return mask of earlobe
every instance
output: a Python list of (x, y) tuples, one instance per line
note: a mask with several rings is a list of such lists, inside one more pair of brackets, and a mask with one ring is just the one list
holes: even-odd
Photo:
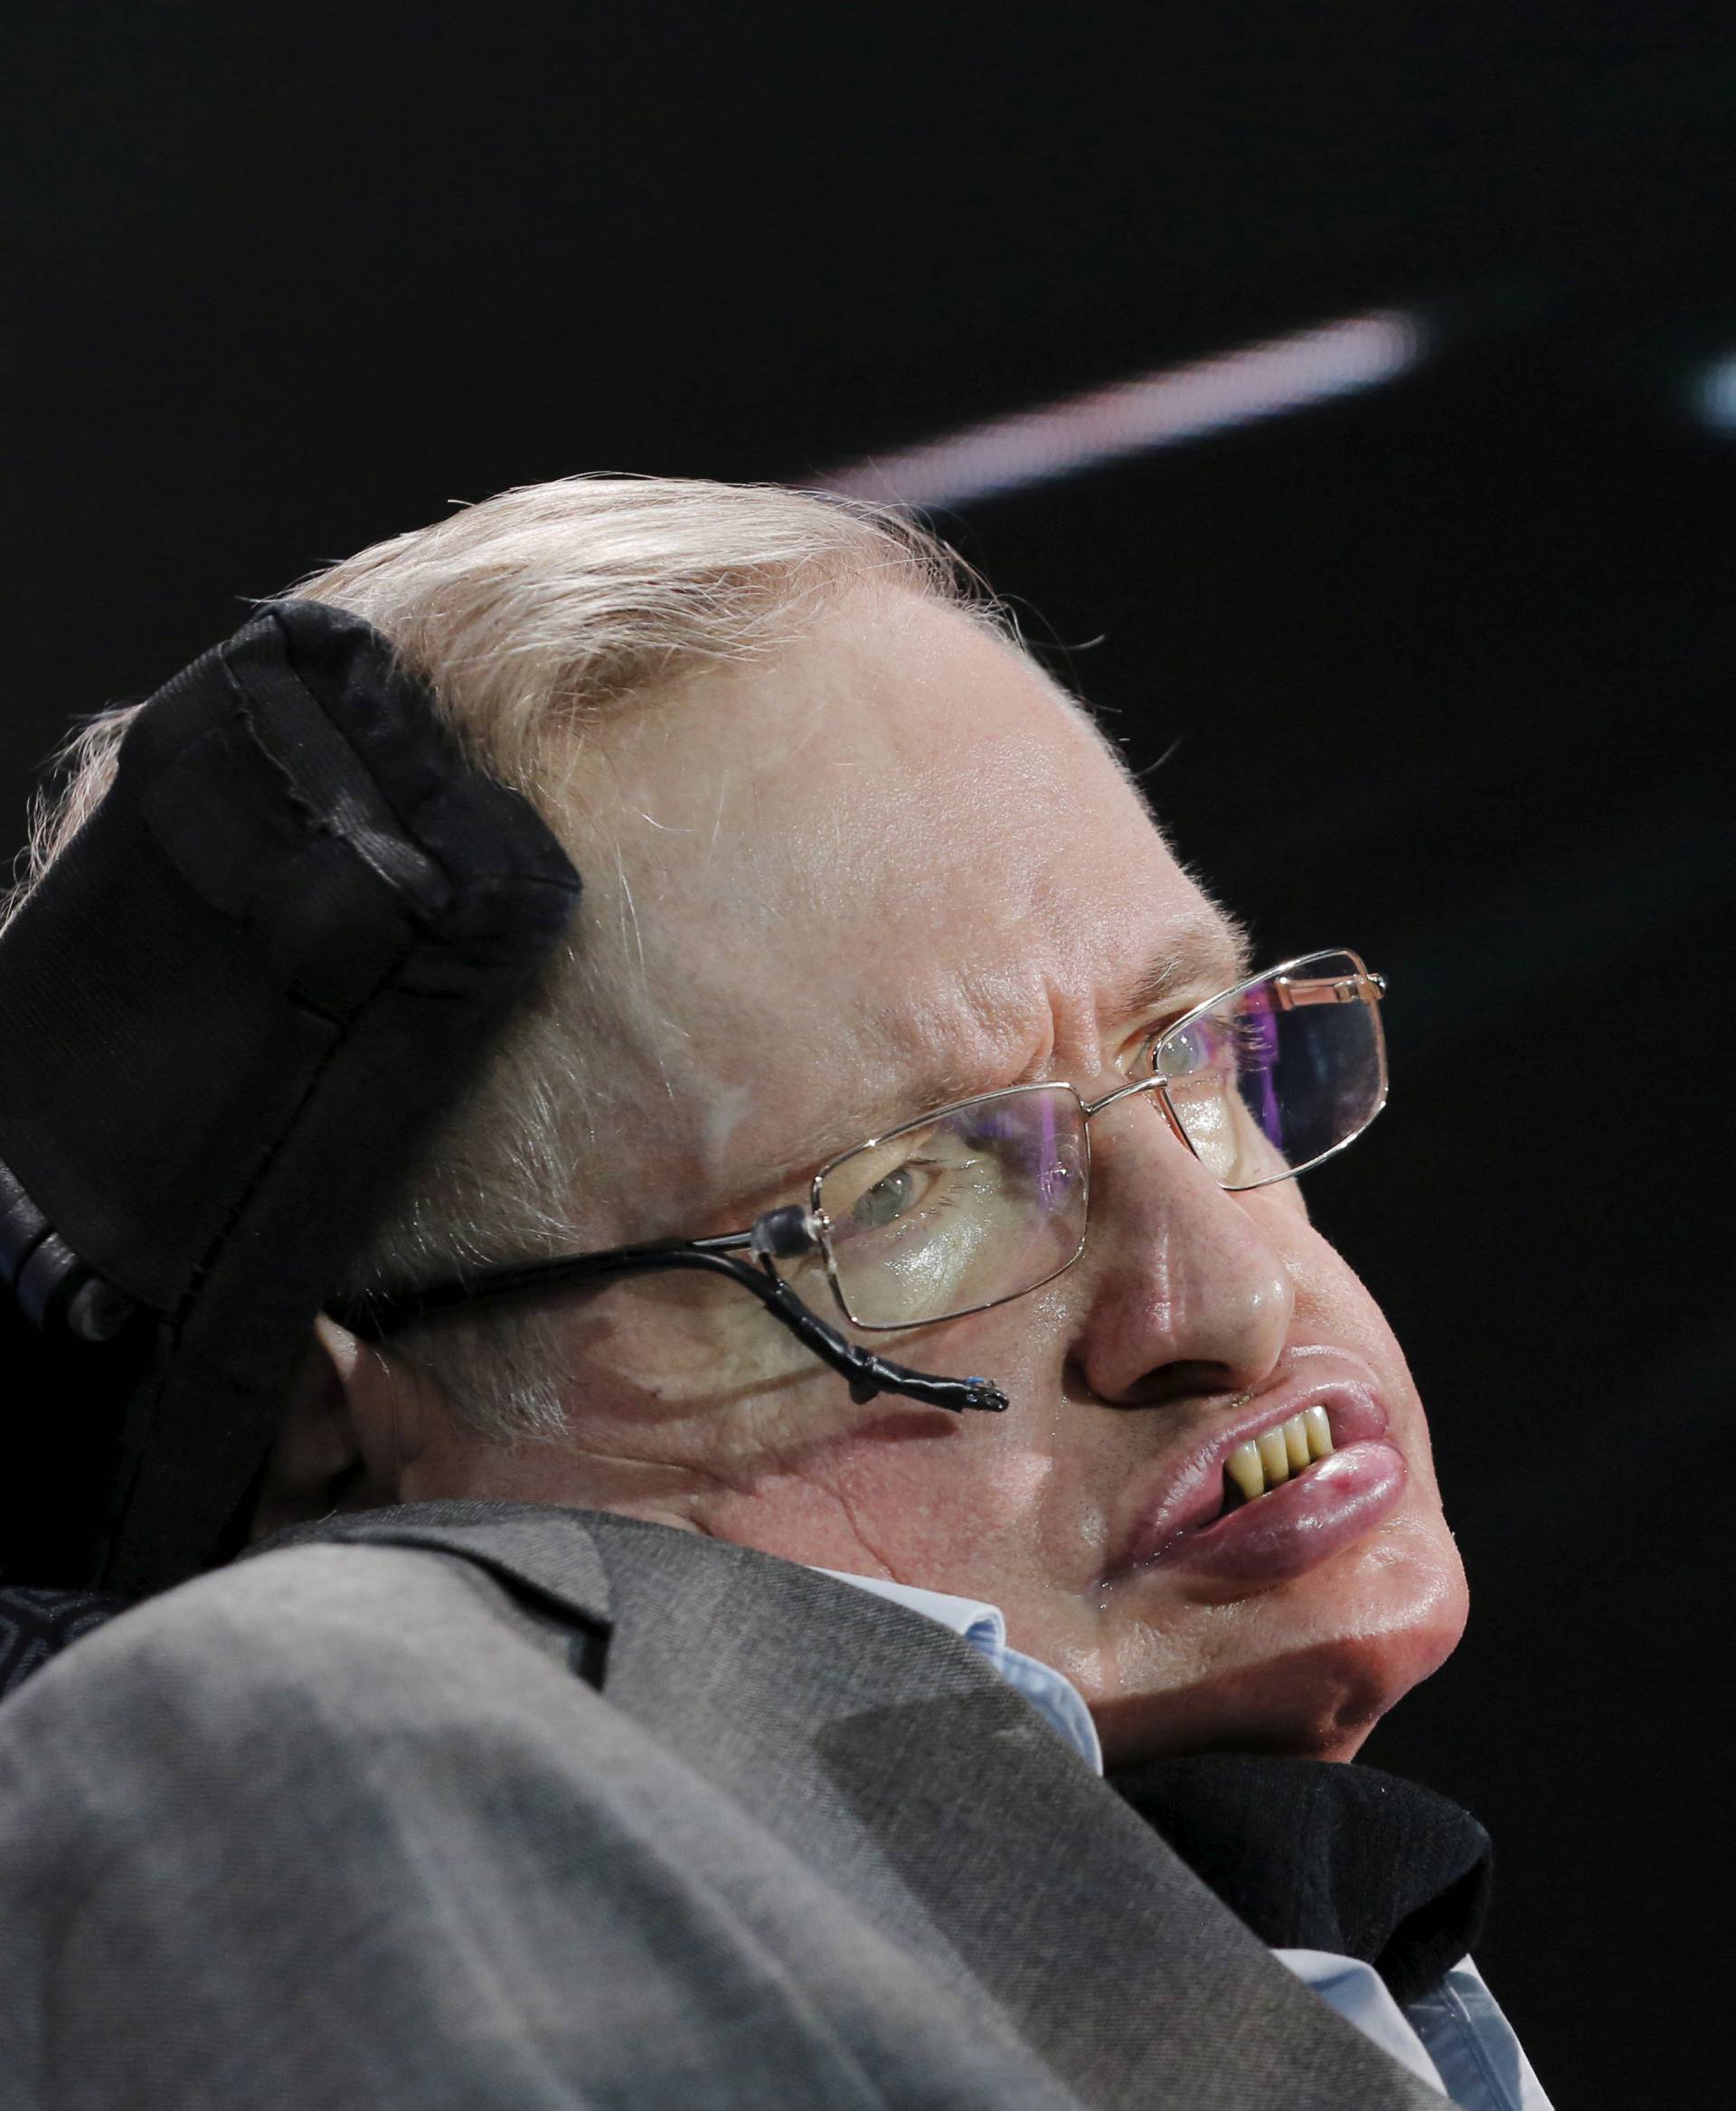
[(392, 1388), (392, 1376), (354, 1334), (322, 1314), (316, 1323), (288, 1398), (278, 1432), (265, 1469), (250, 1531), (253, 1540), (335, 1513), (378, 1506), (396, 1500), (395, 1472), (371, 1437), (382, 1422), (380, 1393)]

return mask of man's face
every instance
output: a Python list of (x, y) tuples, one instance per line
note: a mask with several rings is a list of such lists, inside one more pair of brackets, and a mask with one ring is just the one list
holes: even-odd
[[(1297, 1183), (1232, 1195), (1221, 1190), (1142, 1095), (1096, 1118), (1089, 1243), (1071, 1270), (1015, 1302), (873, 1343), (921, 1370), (990, 1375), (1011, 1399), (1006, 1414), (958, 1416), (892, 1395), (861, 1405), (741, 1291), (698, 1277), (626, 1280), (563, 1307), (573, 1436), (563, 1446), (424, 1463), (411, 1494), (489, 1492), (625, 1510), (805, 1561), (996, 1602), (1016, 1645), (1066, 1671), (1090, 1701), (1110, 1757), (1226, 1746), (1349, 1757), (1380, 1713), (1450, 1651), (1464, 1622), (1463, 1575), (1440, 1513), (1423, 1414), (1395, 1340), (1350, 1268), (1310, 1227)], [(1155, 1030), (1241, 977), (1234, 931), (1175, 860), (1117, 763), (1039, 670), (953, 611), (892, 591), (855, 596), (771, 665), (704, 676), (623, 718), (581, 778), (576, 858), (587, 881), (585, 925), (626, 994), (600, 1058), (608, 1070), (586, 1225), (596, 1244), (736, 1230), (780, 1201), (805, 1199), (807, 1175), (836, 1151), (954, 1098), (1030, 1080), (1071, 1080), (1089, 1102), (1116, 1088)], [(1394, 1450), (1314, 1508), (1280, 1490), (1209, 1548), (1199, 1513), (1215, 1508), (1231, 1442), (1321, 1402), (1343, 1443), (1381, 1429)]]

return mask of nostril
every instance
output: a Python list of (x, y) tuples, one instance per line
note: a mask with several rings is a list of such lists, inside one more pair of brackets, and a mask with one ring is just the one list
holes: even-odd
[[(1234, 1395), (1232, 1405), (1238, 1406), (1250, 1396), (1226, 1366), (1212, 1362), (1180, 1360), (1155, 1366), (1142, 1374), (1136, 1383), (1110, 1399), (1098, 1394), (1109, 1407), (1140, 1410)], [(1081, 1369), (1079, 1373), (1088, 1394), (1093, 1390)]]

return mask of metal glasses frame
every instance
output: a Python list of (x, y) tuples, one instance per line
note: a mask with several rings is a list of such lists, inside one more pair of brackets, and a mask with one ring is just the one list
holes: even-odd
[[(911, 1324), (864, 1322), (854, 1315), (842, 1287), (821, 1200), (822, 1183), (840, 1165), (899, 1136), (985, 1103), (1037, 1090), (1066, 1089), (1081, 1109), (1084, 1185), (1080, 1240), (1068, 1258), (1034, 1284), (943, 1317), (960, 1318), (1030, 1294), (1071, 1267), (1082, 1254), (1089, 1236), (1090, 1120), (1105, 1108), (1142, 1094), (1154, 1095), (1176, 1138), (1198, 1159), (1158, 1068), (1159, 1051), (1203, 1019), (1265, 982), (1274, 985), (1281, 1009), (1326, 1003), (1363, 1003), (1369, 1010), (1379, 1066), (1379, 1090), (1373, 1108), (1350, 1134), (1314, 1158), (1254, 1183), (1218, 1183), (1226, 1192), (1241, 1192), (1288, 1180), (1336, 1154), (1363, 1132), (1388, 1101), (1387, 1065), (1378, 1009), (1387, 985), (1347, 948), (1328, 948), (1300, 956), (1251, 975), (1195, 1006), (1143, 1042), (1138, 1061), (1151, 1071), (1090, 1103), (1067, 1080), (1006, 1088), (951, 1103), (852, 1146), (826, 1162), (810, 1178), (808, 1201), (764, 1211), (747, 1230), (686, 1241), (660, 1241), (522, 1263), (335, 1302), (327, 1309), (363, 1339), (379, 1340), (414, 1324), (475, 1303), (567, 1287), (630, 1274), (684, 1269), (722, 1274), (750, 1292), (803, 1345), (847, 1379), (858, 1401), (892, 1390), (948, 1409), (1005, 1409), (1006, 1396), (985, 1378), (948, 1379), (911, 1370), (852, 1343), (803, 1303), (778, 1272), (776, 1262), (818, 1254), (837, 1306), (848, 1322), (864, 1332), (910, 1332)], [(1300, 971), (1326, 959), (1349, 961), (1354, 974), (1307, 978)]]
[[(1379, 1094), (1364, 1119), (1347, 1136), (1311, 1159), (1256, 1181), (1217, 1183), (1227, 1192), (1243, 1192), (1288, 1181), (1335, 1156), (1363, 1133), (1386, 1105), (1388, 1084), (1384, 1046), (1377, 1007), (1385, 992), (1384, 978), (1369, 971), (1357, 956), (1342, 947), (1307, 954), (1248, 977), (1156, 1032), (1141, 1047), (1137, 1066), (1151, 1070), (1090, 1103), (1066, 1079), (1004, 1088), (956, 1101), (858, 1144), (831, 1159), (812, 1176), (806, 1211), (788, 1205), (761, 1216), (749, 1233), (733, 1235), (764, 1259), (790, 1258), (817, 1252), (837, 1307), (853, 1325), (865, 1332), (892, 1333), (971, 1315), (1042, 1288), (1081, 1258), (1089, 1234), (1091, 1120), (1099, 1112), (1142, 1094), (1155, 1097), (1172, 1131), (1195, 1158), (1199, 1155), (1170, 1095), (1171, 1080), (1158, 1070), (1159, 1052), (1167, 1042), (1179, 1040), (1196, 1023), (1269, 981), (1276, 987), (1280, 1009), (1350, 1002), (1367, 1004), (1379, 1065)], [(1017, 1290), (918, 1323), (871, 1321), (854, 1309), (840, 1277), (831, 1237), (833, 1227), (822, 1206), (823, 1184), (829, 1175), (859, 1156), (969, 1109), (1029, 1093), (1066, 1091), (1079, 1108), (1083, 1147), (1080, 1239), (1071, 1253), (1047, 1274)], [(1354, 975), (1303, 977), (1298, 971), (1325, 959), (1354, 962)]]

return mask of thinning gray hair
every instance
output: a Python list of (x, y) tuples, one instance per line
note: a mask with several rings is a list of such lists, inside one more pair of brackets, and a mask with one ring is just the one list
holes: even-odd
[[(530, 800), (556, 834), (571, 842), (563, 787), (613, 713), (699, 669), (762, 662), (808, 631), (840, 593), (871, 582), (896, 585), (953, 605), (1001, 630), (1009, 627), (956, 555), (902, 514), (854, 501), (776, 486), (597, 475), (516, 488), (374, 546), (301, 580), (292, 594), (342, 608), (370, 621), (430, 688), (439, 708), (476, 765)], [(576, 1243), (573, 1202), (593, 1125), (585, 1025), (606, 1007), (581, 911), (539, 1001), (508, 1028), (475, 1089), (411, 1169), (396, 1209), (373, 1236), (349, 1287), (361, 1290), (561, 1251)], [(397, 1336), (393, 1349), (436, 1381), (464, 1426), (500, 1442), (557, 1437), (568, 1424), (556, 1323), (530, 1301), (467, 1308)], [(15, 910), (108, 789), (120, 741), (138, 705), (98, 713), (61, 749), (57, 784), (34, 810), (26, 870), (7, 908)]]

